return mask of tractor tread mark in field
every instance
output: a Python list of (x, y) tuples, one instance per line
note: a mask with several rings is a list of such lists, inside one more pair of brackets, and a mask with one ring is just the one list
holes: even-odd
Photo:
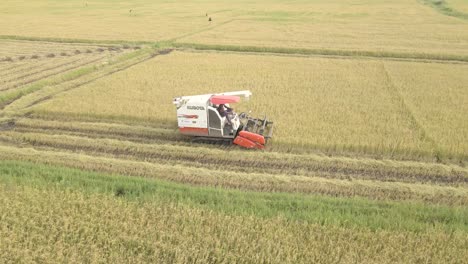
[(193, 143), (209, 144), (216, 145), (228, 145), (226, 146), (232, 145), (233, 140), (231, 139), (221, 138), (203, 137), (194, 137), (196, 138), (192, 138), (191, 141)]
[(14, 129), (15, 127), (15, 121), (13, 120), (8, 121), (3, 123), (0, 123), (0, 131), (9, 131)]
[[(373, 200), (416, 201), (441, 205), (460, 206), (466, 206), (468, 203), (468, 197), (450, 192), (444, 191), (445, 187), (435, 188), (434, 193), (420, 192), (411, 188), (393, 188), (389, 186), (382, 188), (377, 188), (359, 184), (345, 185), (339, 184), (340, 180), (331, 180), (339, 185), (332, 185), (311, 179), (312, 180), (307, 182), (297, 181), (292, 176), (291, 181), (279, 182), (272, 182), (269, 174), (262, 174), (248, 181), (244, 181), (234, 175), (234, 177), (224, 177), (220, 179), (215, 176), (201, 177), (189, 175), (182, 173), (161, 173), (160, 169), (156, 171), (149, 169), (160, 164), (154, 164), (147, 161), (134, 161), (117, 158), (105, 158), (107, 162), (102, 163), (99, 157), (93, 158), (93, 156), (70, 153), (68, 151), (64, 152), (51, 149), (52, 150), (38, 150), (32, 156), (28, 154), (23, 155), (17, 152), (10, 153), (17, 159), (27, 161), (35, 161), (38, 154), (41, 156), (37, 161), (42, 161), (48, 164), (60, 166), (65, 166), (84, 170), (108, 173), (122, 173), (122, 170), (130, 169), (129, 175), (140, 177), (147, 177), (154, 178), (198, 186), (210, 186), (241, 190), (247, 190), (265, 192), (282, 192), (312, 194), (316, 195), (321, 194), (330, 196), (347, 197), (362, 197), (369, 198)], [(64, 155), (67, 159), (53, 161), (49, 155), (55, 156), (53, 152), (60, 156)], [(0, 142), (13, 148), (15, 146), (7, 142), (3, 142), (0, 137)], [(223, 170), (213, 170), (214, 176), (225, 171)], [(0, 157), (6, 157), (8, 154), (0, 152)], [(378, 182), (371, 183), (374, 187)], [(196, 167), (194, 173), (203, 172), (197, 171)], [(123, 165), (128, 161), (129, 165)]]

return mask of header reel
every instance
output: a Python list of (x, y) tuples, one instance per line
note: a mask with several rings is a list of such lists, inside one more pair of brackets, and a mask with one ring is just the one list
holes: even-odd
[(242, 128), (242, 131), (246, 131), (261, 135), (266, 139), (268, 139), (272, 137), (273, 131), (273, 121), (268, 121), (266, 114), (263, 119), (257, 118), (253, 118), (244, 112), (239, 114), (239, 118), (243, 121), (244, 125)]

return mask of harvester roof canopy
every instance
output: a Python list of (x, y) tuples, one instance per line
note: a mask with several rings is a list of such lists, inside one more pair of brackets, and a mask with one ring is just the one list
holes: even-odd
[(236, 103), (240, 101), (240, 97), (239, 96), (223, 95), (215, 95), (210, 98), (210, 102), (214, 104), (223, 104)]

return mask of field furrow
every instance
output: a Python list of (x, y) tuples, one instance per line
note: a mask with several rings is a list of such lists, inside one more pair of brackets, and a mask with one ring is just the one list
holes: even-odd
[(57, 54), (57, 56), (47, 58), (37, 59), (33, 60), (29, 62), (24, 62), (18, 67), (12, 67), (5, 71), (0, 73), (0, 78), (5, 78), (5, 82), (12, 79), (21, 79), (21, 77), (25, 77), (39, 71), (44, 71), (52, 67), (60, 65), (60, 63), (66, 63), (74, 60), (87, 58), (94, 57), (98, 57), (97, 55), (107, 54), (109, 57), (115, 55), (116, 51), (111, 51), (103, 50), (94, 54), (92, 53), (81, 53), (77, 54), (63, 55)]
[(443, 186), (420, 184), (411, 184), (399, 182), (386, 182), (362, 180), (351, 180), (327, 179), (320, 177), (312, 177), (292, 176), (288, 174), (281, 174), (277, 175), (258, 173), (245, 173), (207, 168), (185, 167), (187, 166), (133, 160), (129, 159), (122, 159), (82, 153), (65, 152), (58, 149), (35, 149), (0, 146), (0, 158), (38, 162), (101, 172), (118, 173), (124, 173), (131, 176), (140, 176), (161, 179), (194, 185), (220, 187), (232, 189), (249, 190), (265, 192), (286, 192), (312, 194), (322, 194), (337, 197), (364, 197), (377, 200), (416, 201), (438, 204), (457, 205), (464, 206), (468, 201), (468, 195), (466, 187)]
[(97, 56), (81, 59), (75, 60), (70, 62), (66, 62), (61, 64), (52, 66), (52, 67), (39, 70), (26, 75), (17, 77), (8, 81), (3, 87), (3, 91), (5, 91), (29, 84), (39, 80), (43, 79), (62, 73), (85, 66), (98, 62), (107, 57), (106, 55)]
[(17, 64), (11, 63), (11, 65), (4, 71), (0, 72), (0, 76), (2, 79), (5, 78), (18, 75), (35, 69), (39, 69), (43, 67), (46, 67), (52, 64), (56, 63), (56, 61), (52, 59), (44, 59), (42, 60), (24, 61), (20, 63), (15, 63)]
[[(287, 173), (292, 175), (307, 176), (320, 176), (325, 178), (348, 179), (360, 179), (386, 181), (395, 181), (413, 183), (428, 183), (450, 185), (455, 186), (468, 184), (468, 173), (463, 169), (449, 168), (419, 165), (413, 166), (409, 163), (405, 167), (399, 166), (374, 163), (369, 165), (364, 162), (342, 162), (338, 159), (332, 159), (328, 161), (296, 155), (286, 155), (279, 153), (265, 153), (261, 156), (234, 149), (227, 152), (225, 150), (213, 148), (194, 148), (190, 146), (167, 144), (136, 143), (127, 141), (123, 137), (121, 140), (105, 139), (82, 134), (82, 136), (69, 136), (52, 131), (48, 133), (28, 133), (20, 128), (18, 132), (3, 132), (3, 139), (12, 141), (18, 144), (27, 144), (31, 146), (70, 150), (76, 152), (86, 152), (99, 155), (107, 155), (134, 160), (150, 161), (158, 163), (179, 164), (201, 168), (208, 166), (214, 169), (221, 170), (227, 168), (244, 173), (259, 173), (282, 174)], [(203, 149), (203, 156), (200, 155), (200, 149)]]
[(120, 46), (116, 45), (81, 44), (77, 43), (58, 43), (54, 42), (32, 41), (11, 40), (3, 39), (0, 42), (0, 57), (9, 57), (15, 60), (22, 56), (26, 59), (30, 59), (31, 57), (38, 58), (46, 57), (51, 54), (58, 56), (63, 53), (70, 55), (75, 54), (96, 52), (102, 50), (120, 49)]
[[(36, 65), (27, 69), (23, 69), (16, 74), (12, 73), (7, 74), (10, 78), (2, 80), (1, 88), (0, 90), (4, 91), (9, 89), (13, 89), (17, 87), (25, 84), (30, 83), (30, 80), (35, 80), (43, 75), (53, 73), (57, 70), (65, 69), (70, 65), (74, 64), (79, 62), (88, 60), (93, 57), (80, 57), (82, 58), (70, 57), (72, 58), (60, 59), (54, 60), (53, 58), (49, 63), (40, 65)], [(79, 67), (79, 64), (76, 65)]]

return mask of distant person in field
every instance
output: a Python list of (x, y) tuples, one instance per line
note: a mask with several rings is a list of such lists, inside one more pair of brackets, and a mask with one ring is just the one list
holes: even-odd
[(217, 110), (219, 113), (221, 117), (226, 117), (228, 124), (232, 126), (232, 124), (230, 114), (231, 113), (233, 112), (233, 109), (229, 107), (228, 107), (224, 104), (220, 104), (217, 108)]

